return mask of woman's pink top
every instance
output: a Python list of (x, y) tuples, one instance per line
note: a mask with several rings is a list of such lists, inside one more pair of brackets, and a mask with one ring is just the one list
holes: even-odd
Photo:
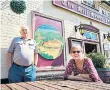
[(67, 79), (68, 75), (69, 75), (73, 74), (71, 73), (74, 72), (74, 76), (80, 74), (89, 74), (89, 77), (93, 80), (91, 81), (97, 82), (98, 81), (102, 82), (102, 81), (99, 76), (95, 68), (91, 59), (89, 58), (85, 58), (84, 61), (83, 65), (83, 69), (81, 71), (76, 65), (75, 60), (71, 59), (68, 64), (66, 68), (66, 70), (64, 74), (64, 79)]

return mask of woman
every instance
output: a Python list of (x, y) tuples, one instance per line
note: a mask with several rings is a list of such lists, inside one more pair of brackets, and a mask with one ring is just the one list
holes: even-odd
[(84, 57), (83, 51), (81, 47), (82, 46), (77, 45), (75, 47), (74, 45), (71, 49), (70, 53), (72, 57), (72, 58), (69, 62), (66, 68), (66, 70), (64, 74), (64, 78), (65, 80), (68, 79), (77, 80), (86, 81), (91, 81), (96, 82), (100, 81), (98, 82), (103, 82), (100, 78), (93, 64), (91, 59), (86, 57)]

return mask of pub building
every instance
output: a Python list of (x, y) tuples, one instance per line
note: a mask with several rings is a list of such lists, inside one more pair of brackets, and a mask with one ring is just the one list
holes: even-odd
[[(10, 44), (10, 42), (14, 36), (18, 36), (19, 26), (25, 24), (29, 25), (31, 27), (29, 27), (32, 31), (32, 36), (35, 40), (38, 46), (38, 61), (36, 77), (37, 80), (42, 79), (55, 79), (60, 77), (58, 76), (62, 76), (65, 70), (65, 68), (69, 60), (71, 59), (70, 52), (71, 47), (76, 44), (80, 45), (83, 47), (84, 53), (88, 54), (92, 52), (100, 52), (105, 55), (108, 64), (110, 65), (110, 1), (100, 0), (48, 0), (40, 0), (42, 1), (37, 0), (33, 0), (31, 1), (26, 1), (27, 7), (26, 12), (18, 15), (13, 12), (8, 8), (6, 8), (7, 3), (4, 1), (1, 9), (3, 13), (2, 12), (1, 24), (2, 28), (1, 37), (2, 37), (1, 42), (2, 40), (1, 53), (1, 79), (4, 84), (3, 80), (4, 81), (7, 80), (8, 75), (8, 71), (6, 61), (5, 55), (8, 48)], [(42, 35), (43, 32), (43, 37)]]
[(56, 5), (51, 9), (55, 8), (56, 12), (58, 12), (59, 16), (59, 17), (64, 19), (65, 35), (66, 47), (67, 61), (68, 61), (70, 57), (69, 54), (70, 49), (72, 45), (76, 44), (80, 44), (83, 48), (84, 52), (87, 54), (93, 52), (100, 52), (104, 54), (106, 57), (109, 64), (110, 62), (110, 39), (109, 41), (110, 33), (110, 10), (106, 8), (110, 8), (110, 2), (104, 1), (97, 1), (99, 2), (92, 0), (88, 0), (90, 1), (84, 0), (62, 0), (56, 1), (58, 0), (53, 0), (53, 5)]

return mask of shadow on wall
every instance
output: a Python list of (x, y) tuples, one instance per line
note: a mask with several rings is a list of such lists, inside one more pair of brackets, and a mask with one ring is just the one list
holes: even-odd
[(0, 79), (4, 79), (8, 78), (8, 69), (6, 59), (7, 48), (1, 48), (1, 75)]

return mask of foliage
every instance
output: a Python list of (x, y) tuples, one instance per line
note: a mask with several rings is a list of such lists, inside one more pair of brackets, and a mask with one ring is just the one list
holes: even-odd
[(38, 38), (39, 36), (42, 37), (43, 41), (46, 42), (50, 40), (56, 40), (54, 39), (60, 40), (63, 44), (63, 39), (60, 33), (59, 33), (55, 31), (48, 31), (44, 30), (46, 31), (39, 31), (35, 32), (35, 40), (38, 41), (40, 40)]
[(106, 60), (105, 56), (101, 53), (91, 53), (87, 54), (88, 57), (92, 59), (93, 62), (95, 67), (98, 68), (104, 68), (106, 61)]
[(26, 10), (26, 6), (25, 1), (21, 0), (12, 0), (10, 3), (10, 7), (12, 11), (18, 14), (24, 13), (24, 10)]
[(53, 56), (49, 55), (45, 53), (40, 52), (40, 55), (44, 57), (45, 59), (45, 57), (49, 59), (53, 59)]

